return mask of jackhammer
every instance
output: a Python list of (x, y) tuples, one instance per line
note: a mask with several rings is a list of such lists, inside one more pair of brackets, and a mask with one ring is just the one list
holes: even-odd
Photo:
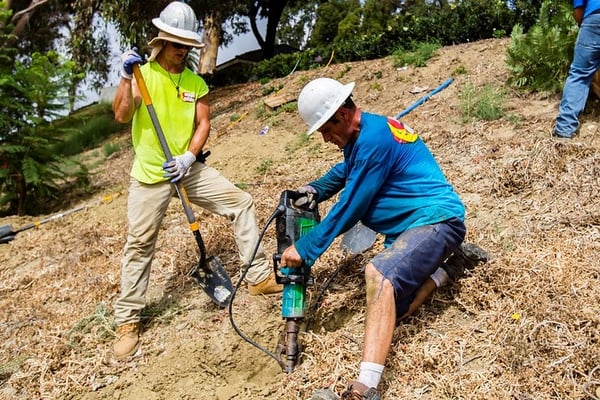
[(288, 190), (282, 193), (278, 209), (283, 210), (276, 219), (276, 236), (278, 253), (273, 255), (275, 279), (277, 283), (283, 284), (282, 303), (282, 316), (286, 322), (278, 343), (276, 351), (281, 366), (286, 373), (292, 372), (297, 363), (299, 354), (301, 350), (298, 341), (298, 334), (304, 318), (306, 309), (306, 288), (313, 285), (313, 279), (311, 275), (312, 261), (304, 261), (300, 267), (292, 267), (280, 266), (281, 255), (285, 249), (292, 245), (320, 222), (320, 218), (317, 206), (313, 209), (297, 207), (294, 202), (304, 194)]
[(229, 317), (233, 328), (243, 339), (277, 361), (286, 373), (291, 373), (297, 364), (300, 351), (300, 347), (298, 343), (298, 335), (305, 316), (306, 308), (306, 288), (314, 283), (311, 274), (312, 262), (305, 262), (299, 267), (280, 266), (281, 255), (286, 248), (292, 245), (320, 222), (320, 216), (317, 207), (298, 207), (293, 203), (305, 194), (295, 191), (287, 190), (282, 192), (278, 206), (268, 220), (260, 235), (253, 257), (258, 249), (261, 240), (269, 224), (275, 219), (276, 225), (277, 254), (273, 254), (275, 279), (277, 283), (283, 284), (282, 303), (282, 317), (286, 321), (285, 326), (280, 335), (275, 354), (246, 336), (236, 325), (233, 319), (232, 305), (235, 295), (243, 280), (251, 264), (250, 260), (233, 291), (229, 305)]

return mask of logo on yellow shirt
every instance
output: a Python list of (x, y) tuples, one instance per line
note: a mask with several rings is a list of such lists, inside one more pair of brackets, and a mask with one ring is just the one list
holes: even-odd
[(388, 125), (393, 136), (396, 141), (400, 143), (412, 143), (416, 141), (419, 135), (413, 131), (415, 130), (392, 118), (388, 118)]
[(181, 99), (185, 102), (193, 103), (195, 102), (195, 98), (194, 93), (190, 92), (182, 92), (180, 96), (181, 96)]

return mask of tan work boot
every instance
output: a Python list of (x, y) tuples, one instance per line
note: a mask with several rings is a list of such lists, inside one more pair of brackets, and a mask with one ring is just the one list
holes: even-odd
[(249, 283), (248, 288), (249, 294), (254, 296), (262, 294), (263, 295), (267, 295), (281, 293), (283, 290), (283, 285), (277, 284), (274, 273), (272, 273), (263, 281), (253, 285)]
[(116, 332), (116, 338), (113, 344), (113, 348), (114, 356), (118, 361), (134, 354), (139, 347), (140, 342), (139, 338), (140, 330), (140, 322), (132, 322), (134, 323), (129, 323), (118, 326)]

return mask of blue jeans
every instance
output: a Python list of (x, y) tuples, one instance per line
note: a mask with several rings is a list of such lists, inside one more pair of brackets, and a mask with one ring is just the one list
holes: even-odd
[(559, 112), (554, 129), (554, 133), (559, 136), (566, 137), (573, 137), (578, 129), (580, 124), (578, 118), (585, 107), (589, 92), (591, 82), (596, 71), (600, 66), (600, 13), (595, 13), (585, 17), (580, 27), (574, 51), (574, 57), (569, 70), (569, 74), (563, 89), (562, 99), (559, 108)]
[(465, 223), (456, 217), (443, 222), (409, 229), (401, 234), (390, 246), (373, 258), (371, 262), (380, 273), (391, 283), (394, 288), (397, 318), (406, 313), (410, 304), (414, 299), (416, 291), (425, 281), (463, 241), (466, 233)]

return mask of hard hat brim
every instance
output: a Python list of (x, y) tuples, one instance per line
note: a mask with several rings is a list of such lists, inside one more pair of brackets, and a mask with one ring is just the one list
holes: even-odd
[(312, 125), (309, 128), (306, 133), (309, 137), (311, 135), (324, 125), (335, 113), (351, 94), (355, 86), (355, 82), (351, 82), (343, 86), (339, 96), (328, 111), (322, 115), (320, 119)]
[(186, 39), (190, 41), (197, 41), (196, 48), (202, 42), (200, 35), (196, 32), (191, 31), (172, 27), (163, 22), (160, 18), (153, 18), (152, 23), (161, 31), (169, 34), (181, 40), (185, 40)]
[[(160, 41), (165, 41), (177, 43), (185, 45), (196, 48), (201, 48), (205, 45), (199, 40), (201, 40), (200, 36), (196, 34), (197, 39), (192, 39), (178, 36), (168, 32), (161, 30), (158, 35), (147, 44), (152, 47), (156, 45)], [(173, 30), (173, 28), (170, 29)]]

